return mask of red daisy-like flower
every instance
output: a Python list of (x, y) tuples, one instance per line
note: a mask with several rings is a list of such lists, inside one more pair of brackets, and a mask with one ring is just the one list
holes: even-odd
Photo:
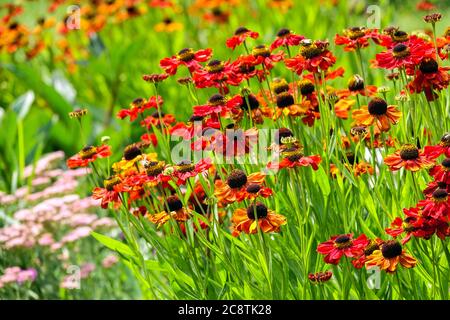
[(435, 180), (436, 181), (445, 183), (446, 185), (450, 185), (450, 157), (448, 157), (443, 160), (440, 165), (435, 166), (431, 169), (430, 169), (429, 173)]
[(233, 37), (230, 38), (226, 40), (226, 46), (234, 50), (235, 48), (245, 42), (246, 39), (250, 37), (251, 38), (256, 39), (260, 36), (259, 35), (258, 33), (250, 30), (245, 27), (239, 27), (235, 32)]
[(257, 45), (259, 46), (255, 46), (252, 50), (252, 54), (255, 59), (256, 57), (256, 61), (259, 66), (259, 64), (263, 65), (266, 70), (271, 70), (277, 62), (283, 60), (284, 56), (284, 52), (280, 52), (275, 54), (272, 53), (272, 50), (265, 45)]
[(234, 69), (232, 65), (229, 61), (211, 60), (204, 68), (200, 68), (194, 71), (193, 76), (193, 82), (197, 88), (202, 88), (215, 87), (221, 89), (225, 94), (229, 91), (226, 85), (238, 86), (243, 79), (234, 74)]
[(279, 162), (269, 162), (267, 166), (270, 169), (279, 169), (288, 168), (301, 167), (312, 166), (313, 170), (317, 170), (319, 165), (321, 161), (321, 157), (318, 155), (304, 156), (301, 148), (295, 146), (286, 149), (281, 152), (282, 160)]
[(177, 70), (179, 66), (183, 65), (187, 67), (191, 73), (201, 68), (200, 62), (206, 62), (211, 58), (212, 54), (212, 49), (209, 48), (195, 51), (191, 48), (185, 48), (178, 52), (178, 54), (169, 58), (165, 58), (160, 61), (160, 66), (164, 69), (166, 73), (172, 75), (176, 74)]
[(353, 27), (344, 30), (342, 35), (336, 34), (334, 41), (336, 45), (344, 45), (344, 51), (355, 51), (356, 49), (363, 48), (367, 47), (369, 44), (368, 39), (376, 39), (378, 35), (378, 31), (375, 29), (370, 29), (363, 27)]
[(177, 185), (184, 185), (189, 178), (194, 177), (201, 173), (205, 172), (212, 166), (211, 161), (209, 158), (201, 159), (198, 163), (194, 164), (188, 160), (184, 160), (172, 167), (174, 168), (173, 176), (177, 178)]
[(119, 177), (115, 176), (103, 181), (104, 183), (104, 188), (98, 187), (94, 188), (92, 198), (97, 200), (101, 200), (101, 206), (104, 210), (108, 207), (109, 203), (113, 203), (116, 208), (120, 205), (119, 192), (118, 187), (120, 186), (121, 180)]
[(415, 36), (411, 36), (408, 41), (395, 44), (394, 46), (386, 51), (376, 54), (376, 59), (372, 67), (384, 68), (389, 70), (397, 68), (413, 68), (420, 63), (423, 58), (431, 58), (435, 56), (435, 51), (432, 45), (422, 39)]
[(440, 91), (448, 87), (450, 81), (450, 77), (448, 72), (450, 69), (450, 67), (443, 67), (439, 66), (437, 62), (433, 59), (429, 58), (424, 58), (420, 63), (419, 68), (416, 68), (414, 72), (414, 79), (407, 85), (411, 93), (419, 93), (424, 92), (426, 96), (428, 101), (433, 101), (438, 97), (434, 90)]
[[(258, 56), (251, 55), (242, 55), (237, 58), (232, 64), (233, 68), (233, 72), (240, 78), (247, 80), (252, 78), (256, 76), (260, 81), (265, 79), (265, 71), (255, 67), (259, 65), (265, 61)], [(269, 57), (266, 64), (271, 68), (273, 60)]]
[(405, 144), (398, 150), (393, 154), (389, 155), (384, 158), (384, 163), (389, 166), (391, 171), (396, 171), (403, 167), (407, 170), (413, 171), (417, 171), (423, 168), (428, 169), (434, 165), (434, 160), (427, 156), (424, 152), (420, 150), (415, 146), (411, 144)]
[(67, 166), (71, 169), (88, 166), (89, 163), (94, 161), (98, 158), (104, 158), (109, 157), (112, 153), (109, 145), (102, 145), (98, 147), (92, 146), (87, 146), (82, 149), (78, 153), (67, 160)]
[(449, 195), (446, 189), (437, 189), (432, 193), (432, 197), (424, 200), (419, 201), (417, 206), (422, 209), (422, 215), (431, 217), (434, 219), (445, 221), (448, 221), (450, 214), (450, 204), (448, 195)]
[(313, 41), (308, 39), (301, 40), (300, 54), (294, 57), (289, 59), (285, 59), (285, 63), (287, 68), (295, 72), (300, 76), (304, 70), (309, 71), (313, 73), (319, 73), (328, 70), (331, 66), (335, 64), (336, 58), (328, 49), (329, 44), (328, 41), (323, 41), (317, 40)]
[(415, 232), (418, 228), (414, 226), (414, 223), (418, 220), (414, 217), (409, 217), (409, 216), (404, 219), (402, 219), (399, 217), (395, 218), (390, 227), (385, 229), (386, 233), (395, 238), (399, 236), (404, 233), (406, 233), (406, 235), (401, 241), (402, 245), (406, 244), (411, 238), (411, 237)]
[(325, 255), (324, 262), (337, 265), (343, 255), (350, 257), (359, 257), (363, 253), (366, 246), (368, 245), (369, 241), (364, 234), (360, 235), (357, 239), (353, 239), (353, 234), (346, 234), (340, 235), (332, 236), (330, 240), (324, 242), (318, 245), (317, 250), (318, 253)]
[(423, 190), (423, 194), (427, 197), (432, 197), (432, 194), (435, 190), (440, 189), (444, 189), (448, 191), (446, 192), (450, 192), (450, 185), (443, 182), (437, 181), (432, 181), (428, 183), (426, 188)]
[(446, 157), (450, 157), (450, 133), (445, 133), (438, 144), (434, 146), (425, 146), (424, 151), (424, 152), (427, 156), (432, 158), (436, 158), (443, 154), (445, 154)]
[(212, 115), (212, 114), (224, 116), (233, 109), (241, 105), (242, 103), (242, 98), (239, 94), (229, 99), (220, 94), (215, 94), (210, 97), (207, 104), (205, 105), (194, 106), (193, 109), (194, 116), (200, 116), (204, 117), (208, 115)]
[(282, 28), (282, 29), (278, 31), (277, 36), (273, 43), (271, 44), (270, 49), (273, 50), (279, 47), (284, 46), (298, 46), (303, 39), (305, 39), (305, 37), (301, 35), (297, 35), (288, 29), (284, 28)]
[[(158, 128), (161, 128), (161, 122), (163, 125), (163, 127), (168, 127), (173, 123), (176, 121), (174, 115), (170, 114), (166, 114), (162, 112), (159, 114), (158, 112), (154, 112), (154, 113), (149, 116), (148, 116), (141, 121), (141, 126), (150, 129), (154, 126)], [(160, 118), (161, 115), (161, 120)]]
[(163, 104), (163, 100), (161, 96), (158, 96), (158, 100), (155, 96), (151, 96), (148, 100), (143, 98), (138, 98), (133, 101), (130, 105), (130, 109), (121, 109), (117, 114), (117, 118), (122, 119), (128, 117), (131, 122), (135, 120), (138, 116), (138, 115), (142, 113), (146, 110), (152, 108), (157, 108)]

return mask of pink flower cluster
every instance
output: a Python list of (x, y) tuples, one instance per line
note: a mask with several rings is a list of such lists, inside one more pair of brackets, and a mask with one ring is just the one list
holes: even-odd
[(37, 271), (36, 270), (32, 268), (26, 269), (22, 269), (19, 267), (15, 266), (13, 267), (9, 267), (4, 270), (4, 274), (0, 276), (0, 288), (2, 288), (7, 285), (12, 283), (16, 283), (20, 285), (28, 281), (32, 282), (36, 279), (37, 275)]

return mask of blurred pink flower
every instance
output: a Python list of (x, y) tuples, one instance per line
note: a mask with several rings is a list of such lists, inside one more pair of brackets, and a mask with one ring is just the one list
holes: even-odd
[(104, 258), (102, 262), (102, 266), (105, 268), (110, 268), (115, 265), (118, 261), (119, 260), (117, 256), (115, 255), (108, 255), (108, 256)]

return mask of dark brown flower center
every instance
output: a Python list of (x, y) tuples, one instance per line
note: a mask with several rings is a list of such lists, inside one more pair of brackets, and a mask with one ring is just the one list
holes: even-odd
[(440, 189), (436, 189), (433, 193), (432, 196), (435, 201), (443, 201), (447, 200), (448, 196), (446, 189), (444, 189), (438, 188)]
[(379, 250), (379, 246), (376, 241), (372, 240), (371, 240), (364, 250), (364, 255), (367, 256), (371, 255), (375, 250)]
[(395, 45), (393, 49), (393, 56), (397, 58), (402, 58), (410, 55), (410, 50), (407, 45), (403, 44), (404, 43), (400, 43), (396, 45)]
[(180, 60), (186, 62), (188, 62), (194, 59), (195, 57), (195, 53), (193, 49), (191, 48), (184, 48), (178, 52), (177, 57)]
[(219, 60), (212, 60), (207, 64), (206, 69), (209, 73), (218, 73), (224, 70), (225, 67), (224, 62), (223, 62)]
[(190, 122), (202, 121), (204, 117), (202, 116), (196, 115), (192, 115), (189, 119)]
[(156, 176), (160, 174), (164, 171), (164, 162), (160, 161), (152, 161), (145, 164), (145, 166), (146, 172), (148, 176), (152, 177)]
[(278, 144), (282, 144), (281, 140), (284, 138), (293, 137), (293, 133), (290, 129), (286, 128), (281, 128), (277, 130), (275, 137), (277, 139), (275, 139)]
[(400, 150), (400, 157), (404, 160), (414, 160), (418, 158), (419, 158), (419, 150), (415, 145), (409, 144), (405, 144), (407, 145), (403, 145)]
[(143, 106), (145, 102), (146, 101), (142, 98), (137, 98), (133, 100), (131, 104), (133, 106), (131, 107), (139, 108)]
[(256, 216), (259, 219), (261, 219), (267, 217), (268, 213), (268, 208), (262, 203), (259, 202), (254, 205), (249, 206), (247, 209), (247, 215), (249, 219), (254, 220)]
[(264, 45), (258, 45), (252, 49), (252, 53), (254, 57), (262, 56), (263, 57), (269, 57), (270, 55), (270, 51), (268, 47)]
[(450, 158), (447, 158), (442, 161), (442, 166), (446, 168), (446, 169), (450, 169)]
[(247, 182), (247, 176), (242, 170), (236, 169), (232, 171), (227, 179), (227, 183), (229, 187), (234, 189), (236, 188), (240, 188), (246, 184)]
[(88, 159), (94, 156), (97, 152), (97, 148), (93, 146), (85, 146), (79, 153), (79, 155), (83, 160)]
[(368, 110), (371, 115), (382, 115), (386, 114), (388, 107), (386, 101), (380, 98), (373, 98), (368, 104)]
[(313, 43), (309, 40), (303, 40), (301, 43), (301, 48), (300, 46), (299, 52), (302, 56), (308, 59), (310, 59), (318, 56), (324, 51), (314, 43)]
[(420, 63), (419, 68), (421, 72), (427, 74), (432, 73), (436, 73), (438, 70), (438, 64), (435, 60), (431, 59), (426, 59), (428, 60), (424, 60)]
[(226, 100), (224, 96), (220, 94), (215, 94), (211, 96), (208, 101), (208, 104), (216, 106), (217, 105), (221, 105), (225, 104)]
[(292, 95), (287, 92), (283, 92), (279, 94), (278, 94), (276, 98), (276, 102), (278, 107), (281, 108), (289, 107), (295, 103), (294, 98)]
[(396, 30), (392, 32), (391, 37), (393, 41), (398, 42), (402, 42), (407, 41), (409, 37), (407, 33), (403, 31), (399, 30)]
[(242, 26), (238, 28), (235, 31), (234, 35), (238, 35), (236, 36), (240, 35), (245, 34), (245, 33), (251, 31), (247, 28)]
[(400, 243), (398, 241), (394, 240), (389, 240), (391, 241), (387, 241), (381, 245), (381, 251), (384, 258), (389, 259), (397, 257), (401, 255), (402, 253), (402, 247)]
[(295, 147), (291, 147), (282, 152), (282, 155), (290, 161), (293, 162), (300, 160), (303, 156), (303, 152), (301, 148)]
[(411, 232), (416, 230), (416, 228), (411, 224), (417, 220), (413, 217), (408, 217), (404, 219), (402, 225), (402, 229), (406, 232)]
[(440, 145), (446, 147), (450, 147), (450, 133), (445, 133), (442, 137), (440, 141)]
[(256, 67), (254, 65), (247, 63), (241, 63), (239, 66), (239, 71), (244, 74), (248, 74), (256, 70)]
[(367, 128), (364, 126), (354, 126), (356, 127), (352, 127), (350, 131), (351, 135), (356, 136), (362, 136), (367, 134)]
[(342, 249), (350, 247), (352, 245), (352, 241), (350, 237), (346, 235), (339, 235), (334, 241), (335, 246), (340, 249)]
[(104, 181), (104, 186), (108, 191), (112, 191), (114, 190), (114, 186), (120, 183), (121, 182), (120, 178), (114, 176), (109, 178), (105, 180)]
[(286, 80), (284, 79), (279, 78), (275, 80), (274, 80), (271, 85), (272, 85), (272, 91), (277, 95), (281, 93), (289, 91), (289, 86)]
[(258, 108), (259, 106), (260, 105), (258, 100), (255, 95), (251, 94), (250, 94), (246, 96), (242, 96), (242, 104), (240, 105), (241, 109), (246, 110), (254, 110)]
[(346, 153), (346, 158), (350, 165), (353, 165), (355, 163), (356, 159), (356, 157), (354, 153), (350, 152)]
[(283, 37), (287, 36), (291, 34), (291, 31), (289, 29), (283, 28), (279, 30), (277, 34), (277, 37)]
[(184, 160), (180, 162), (175, 166), (175, 169), (179, 172), (184, 173), (193, 171), (195, 169), (195, 165), (189, 160)]
[(128, 146), (127, 146), (124, 151), (124, 159), (128, 161), (135, 159), (137, 157), (143, 153), (137, 144), (133, 144)]
[(364, 81), (362, 77), (359, 75), (355, 74), (354, 76), (349, 79), (348, 85), (348, 89), (351, 91), (356, 91), (363, 90), (365, 85), (364, 86)]
[(170, 212), (175, 211), (177, 211), (183, 208), (183, 205), (180, 199), (175, 195), (171, 196), (169, 196), (166, 200), (168, 207)]
[(355, 40), (364, 36), (365, 34), (365, 27), (351, 27), (353, 28), (346, 29), (344, 32), (345, 35), (352, 40)]
[(261, 186), (260, 185), (255, 183), (252, 183), (248, 185), (246, 189), (247, 192), (250, 193), (256, 194), (257, 193), (261, 190)]
[(306, 96), (314, 92), (315, 90), (314, 84), (310, 81), (308, 80), (303, 80), (298, 83), (298, 84), (300, 91), (303, 96)]

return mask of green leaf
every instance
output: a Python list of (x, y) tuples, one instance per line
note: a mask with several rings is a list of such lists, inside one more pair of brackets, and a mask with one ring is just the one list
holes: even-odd
[(319, 168), (316, 172), (316, 180), (319, 185), (320, 188), (325, 196), (327, 196), (330, 194), (331, 190), (329, 182), (329, 180), (323, 167), (319, 167)]
[(34, 101), (35, 97), (34, 93), (31, 89), (24, 94), (19, 97), (12, 103), (11, 108), (17, 115), (17, 116), (19, 120), (23, 120), (29, 111), (31, 106)]
[(92, 236), (97, 239), (97, 240), (108, 248), (112, 250), (120, 253), (126, 256), (134, 256), (134, 254), (132, 250), (125, 244), (121, 242), (104, 235), (95, 232), (91, 232)]

